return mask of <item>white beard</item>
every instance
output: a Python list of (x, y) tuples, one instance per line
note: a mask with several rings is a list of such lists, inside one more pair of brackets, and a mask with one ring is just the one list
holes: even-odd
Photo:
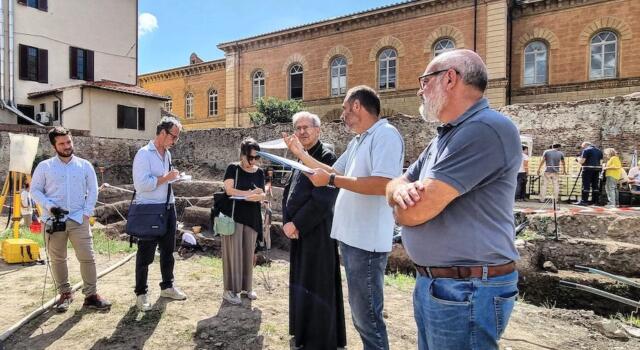
[(437, 86), (435, 90), (430, 92), (427, 98), (421, 97), (422, 102), (419, 109), (421, 116), (423, 120), (429, 122), (429, 121), (436, 122), (440, 121), (438, 117), (442, 110), (447, 100), (446, 96), (444, 94), (444, 89), (439, 85), (435, 85)]

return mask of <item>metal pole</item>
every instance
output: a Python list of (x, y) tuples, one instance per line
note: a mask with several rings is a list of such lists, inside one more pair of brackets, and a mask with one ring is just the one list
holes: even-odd
[(630, 299), (626, 298), (594, 288), (571, 282), (564, 281), (560, 280), (560, 286), (584, 291), (588, 292), (605, 297), (606, 298), (626, 304), (632, 306), (636, 308), (640, 308), (640, 303)]
[(559, 241), (558, 232), (557, 211), (556, 208), (556, 200), (555, 195), (554, 193), (553, 201), (553, 205), (554, 221), (554, 225), (555, 241)]

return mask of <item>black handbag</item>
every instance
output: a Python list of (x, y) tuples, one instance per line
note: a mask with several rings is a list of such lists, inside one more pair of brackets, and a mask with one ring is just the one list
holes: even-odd
[(167, 233), (168, 225), (168, 219), (170, 215), (171, 206), (169, 202), (171, 191), (171, 184), (168, 184), (167, 198), (165, 204), (132, 204), (136, 193), (135, 188), (128, 210), (126, 228), (125, 230), (127, 234), (140, 240), (152, 240), (160, 237)]

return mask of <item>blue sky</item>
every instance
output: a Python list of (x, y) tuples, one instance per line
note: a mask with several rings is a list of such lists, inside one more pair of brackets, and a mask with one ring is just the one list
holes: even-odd
[(316, 21), (344, 15), (381, 6), (401, 2), (401, 0), (328, 0), (313, 1), (305, 0), (189, 0), (139, 0), (139, 73), (142, 74), (188, 64), (189, 55), (194, 51), (204, 60), (223, 58), (223, 52), (216, 48), (217, 44)]

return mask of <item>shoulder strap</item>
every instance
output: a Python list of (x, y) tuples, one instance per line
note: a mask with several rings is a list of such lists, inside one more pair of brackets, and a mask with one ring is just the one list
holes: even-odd
[[(236, 171), (234, 183), (234, 190), (237, 186), (237, 184), (238, 176), (239, 166), (237, 166), (236, 169)], [(236, 201), (234, 200), (232, 200), (232, 213), (231, 217), (234, 221), (235, 220), (234, 217), (235, 207)]]

